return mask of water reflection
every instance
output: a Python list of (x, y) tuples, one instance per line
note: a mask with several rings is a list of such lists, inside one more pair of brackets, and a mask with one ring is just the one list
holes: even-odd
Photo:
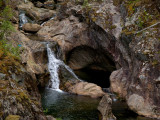
[(93, 99), (88, 97), (73, 95), (69, 94), (65, 92), (58, 92), (51, 89), (46, 89), (42, 94), (42, 103), (44, 110), (48, 109), (48, 110), (47, 114), (52, 115), (57, 118), (61, 118), (64, 120), (98, 120), (98, 113), (97, 108), (99, 101), (98, 99)]
[(137, 114), (130, 110), (129, 109), (126, 103), (127, 102), (117, 101), (119, 100), (115, 101), (114, 101), (112, 105), (112, 111), (115, 116), (116, 116), (117, 120), (156, 120), (154, 119), (148, 118), (140, 116), (137, 115)]
[[(62, 120), (98, 120), (98, 114), (97, 107), (99, 103), (100, 99), (95, 99), (88, 97), (81, 96), (75, 95), (70, 94), (65, 92), (60, 92), (50, 89), (45, 89), (42, 93), (42, 103), (44, 110), (48, 110), (47, 114), (50, 115), (52, 115), (57, 118), (62, 118)], [(113, 114), (116, 116), (117, 120), (154, 120), (156, 119), (147, 118), (139, 116), (133, 112), (129, 110), (129, 109), (126, 103), (125, 102), (121, 102), (117, 100), (115, 101), (114, 101), (112, 106)]]

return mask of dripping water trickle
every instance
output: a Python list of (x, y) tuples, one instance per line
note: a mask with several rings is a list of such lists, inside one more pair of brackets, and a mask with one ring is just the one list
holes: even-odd
[(22, 28), (23, 25), (29, 22), (28, 21), (28, 20), (26, 16), (24, 11), (20, 11), (19, 17), (19, 21), (20, 23), (19, 27)]

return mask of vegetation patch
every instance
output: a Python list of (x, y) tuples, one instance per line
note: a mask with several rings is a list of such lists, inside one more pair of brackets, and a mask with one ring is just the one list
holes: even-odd
[(156, 5), (155, 1), (151, 0), (124, 0), (125, 6), (128, 12), (128, 17), (127, 15), (128, 21), (128, 22), (132, 22), (130, 24), (124, 27), (123, 32), (127, 34), (133, 34), (137, 33), (137, 32), (147, 28), (148, 27), (149, 27), (155, 24), (156, 25), (152, 27), (155, 28), (157, 28), (156, 23), (160, 22), (160, 14), (157, 9), (156, 6)]
[(0, 0), (0, 72), (5, 74), (9, 74), (9, 71), (14, 71), (18, 73), (19, 71), (20, 73), (19, 65), (20, 67), (20, 60), (19, 62), (20, 58), (19, 55), (20, 51), (19, 50), (19, 46), (16, 47), (12, 46), (12, 44), (7, 41), (7, 37), (10, 33), (14, 31), (14, 28), (11, 21), (10, 21), (13, 15), (12, 14), (12, 10), (8, 3), (8, 0), (4, 1), (5, 0)]

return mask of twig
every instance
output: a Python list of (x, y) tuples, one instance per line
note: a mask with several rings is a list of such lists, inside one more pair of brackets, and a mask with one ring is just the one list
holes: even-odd
[(160, 24), (160, 22), (159, 22), (157, 23), (156, 23), (150, 26), (139, 31), (133, 34), (137, 34), (146, 30), (159, 24)]

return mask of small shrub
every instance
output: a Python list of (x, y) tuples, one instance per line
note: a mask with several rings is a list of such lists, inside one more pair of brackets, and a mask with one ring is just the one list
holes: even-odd
[(48, 109), (46, 107), (46, 109), (42, 111), (46, 114), (48, 113)]

